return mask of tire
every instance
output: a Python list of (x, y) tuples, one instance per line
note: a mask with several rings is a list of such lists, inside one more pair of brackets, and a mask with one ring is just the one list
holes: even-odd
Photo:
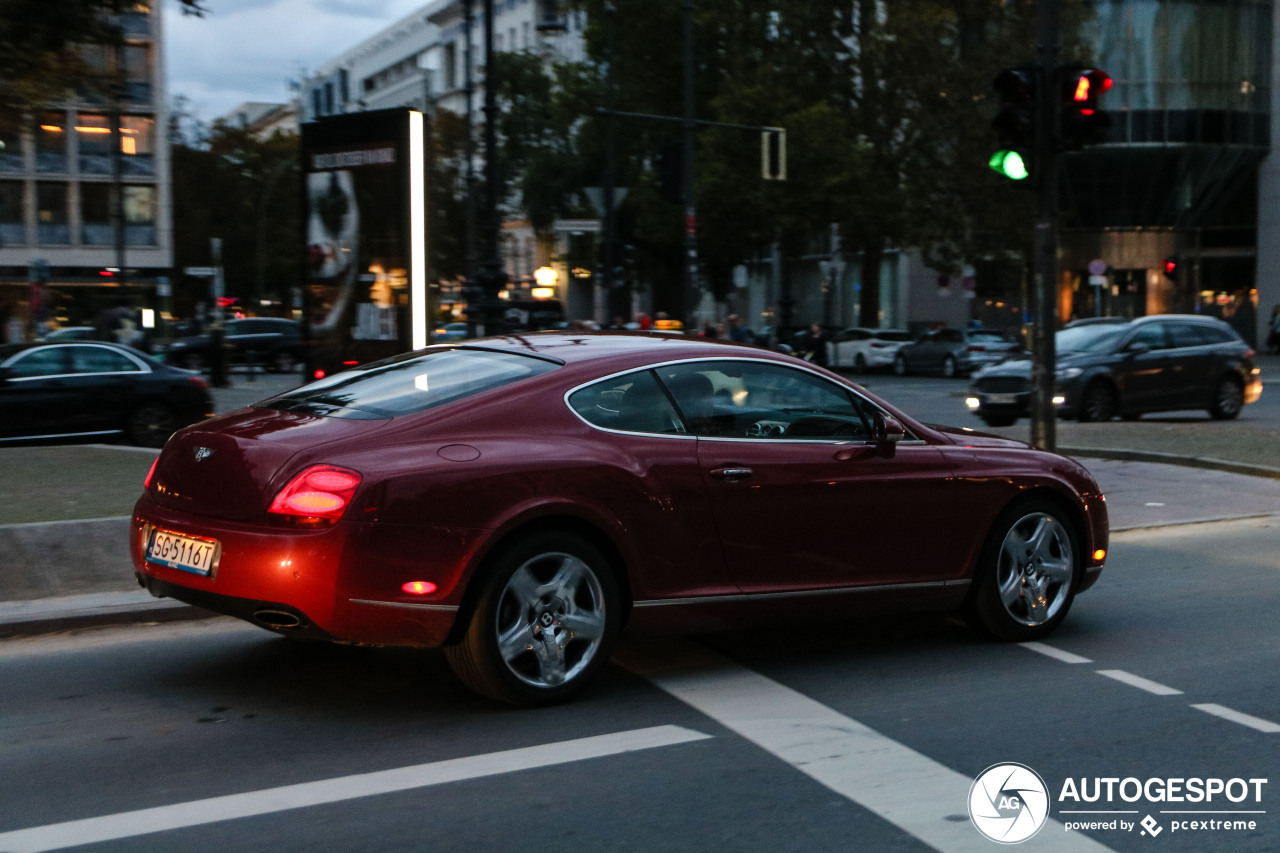
[(1237, 418), (1244, 406), (1244, 388), (1237, 378), (1228, 375), (1221, 378), (1215, 386), (1212, 400), (1208, 409), (1209, 414), (1216, 420), (1228, 420)]
[(1016, 423), (1018, 417), (1011, 415), (979, 415), (980, 419), (987, 425), (991, 427), (1006, 427), (1011, 426)]
[(173, 411), (163, 403), (147, 402), (141, 404), (130, 413), (127, 424), (127, 434), (133, 444), (144, 447), (161, 448), (177, 428), (177, 422)]
[(855, 358), (854, 367), (854, 372), (859, 374), (866, 373), (869, 368), (865, 358), (862, 353), (858, 353)]
[(1095, 381), (1086, 387), (1081, 398), (1078, 416), (1080, 422), (1098, 421), (1103, 422), (1109, 421), (1115, 417), (1118, 409), (1115, 391), (1112, 386), (1103, 381)]
[(953, 356), (948, 355), (944, 359), (942, 366), (942, 375), (946, 378), (955, 378), (960, 375), (957, 363)]
[(620, 602), (612, 567), (600, 551), (584, 539), (568, 533), (550, 531), (523, 538), (502, 550), (483, 571), (483, 587), (460, 642), (445, 648), (446, 659), (461, 681), (480, 694), (519, 706), (543, 706), (565, 701), (580, 693), (607, 664), (619, 627)]
[(1061, 514), (1057, 505), (1041, 498), (1017, 502), (1002, 513), (993, 525), (982, 550), (975, 576), (974, 616), (981, 627), (998, 639), (1017, 642), (1041, 638), (1051, 633), (1067, 615), (1078, 587), (1083, 557), (1074, 524)]
[(893, 364), (893, 371), (896, 376), (904, 376), (909, 373), (906, 362), (903, 356), (899, 354), (895, 358)]
[(297, 360), (295, 354), (289, 351), (279, 351), (273, 355), (271, 370), (277, 373), (291, 373), (297, 370)]

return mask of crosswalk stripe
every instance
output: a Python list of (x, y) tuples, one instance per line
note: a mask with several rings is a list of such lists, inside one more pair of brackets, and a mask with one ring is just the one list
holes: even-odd
[[(943, 853), (990, 853), (997, 845), (980, 835), (967, 818), (968, 793), (975, 779), (959, 773), (794, 690), (746, 668), (710, 650), (687, 643), (629, 644), (614, 660), (660, 688), (826, 786)], [(1061, 823), (1049, 819), (1037, 835), (1017, 847), (1022, 851), (1050, 850), (1062, 853), (1098, 853), (1111, 849), (1078, 832), (1067, 832)], [(1017, 755), (992, 757), (1017, 761)]]
[(6, 853), (36, 853), (246, 817), (554, 765), (707, 739), (712, 736), (672, 724), (368, 773), (329, 779), (0, 833), (0, 849)]

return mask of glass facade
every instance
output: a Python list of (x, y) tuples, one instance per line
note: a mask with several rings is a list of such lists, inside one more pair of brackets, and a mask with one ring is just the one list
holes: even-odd
[(68, 184), (64, 182), (42, 182), (36, 183), (37, 221), (37, 242), (42, 245), (62, 245), (70, 243), (70, 231), (68, 213)]

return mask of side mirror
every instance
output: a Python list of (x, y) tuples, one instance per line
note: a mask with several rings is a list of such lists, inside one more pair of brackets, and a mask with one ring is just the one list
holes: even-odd
[(1148, 352), (1151, 350), (1151, 346), (1144, 342), (1135, 342), (1126, 347), (1126, 353), (1131, 356), (1143, 354)]
[(896, 418), (888, 417), (878, 411), (873, 419), (872, 430), (872, 438), (880, 455), (890, 457), (894, 455), (897, 443), (904, 437), (905, 431), (903, 426)]
[(11, 368), (7, 367), (0, 367), (0, 386), (7, 384), (11, 375)]

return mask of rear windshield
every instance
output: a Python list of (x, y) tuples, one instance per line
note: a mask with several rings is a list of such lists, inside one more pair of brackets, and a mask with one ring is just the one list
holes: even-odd
[(407, 353), (334, 375), (257, 404), (258, 407), (350, 418), (390, 418), (414, 413), (494, 389), (556, 369), (559, 365), (554, 362), (524, 355), (475, 349), (444, 349), (432, 351)]
[(877, 330), (873, 336), (882, 340), (910, 342), (912, 339), (910, 332), (903, 330)]

